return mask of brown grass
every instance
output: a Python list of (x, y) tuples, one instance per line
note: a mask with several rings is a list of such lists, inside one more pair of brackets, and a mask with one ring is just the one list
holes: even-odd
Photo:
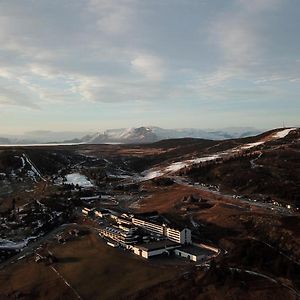
[[(196, 197), (208, 200), (213, 206), (217, 206), (222, 209), (226, 209), (231, 211), (235, 211), (239, 213), (250, 209), (248, 204), (236, 199), (229, 197), (215, 194), (209, 191), (205, 190), (197, 189), (192, 187), (180, 185), (173, 185), (169, 187), (154, 188), (149, 185), (147, 188), (148, 192), (151, 192), (151, 196), (145, 198), (139, 202), (139, 211), (144, 212), (156, 210), (161, 213), (168, 212), (175, 209), (176, 203), (180, 202), (184, 196), (196, 195)], [(201, 214), (202, 212), (205, 210), (201, 210)]]
[(43, 265), (35, 263), (32, 259), (29, 260), (25, 259), (18, 263), (5, 269), (0, 271), (0, 299), (15, 299), (17, 294), (21, 295), (20, 299), (67, 299), (74, 299), (73, 293), (63, 282), (50, 268)]
[[(111, 248), (95, 234), (91, 234), (78, 238), (63, 245), (53, 244), (48, 247), (59, 260), (54, 266), (65, 279), (78, 293), (84, 299), (117, 299), (123, 296), (134, 294), (141, 289), (147, 288), (173, 278), (176, 276), (175, 267), (171, 265), (162, 265), (155, 261), (147, 261), (135, 256), (129, 252), (118, 249)], [(74, 293), (50, 267), (43, 264), (34, 263), (32, 259), (26, 261), (25, 259), (12, 266), (6, 268), (0, 274), (0, 299), (16, 299), (12, 296), (20, 292), (26, 296), (20, 299), (76, 299)]]
[(109, 299), (116, 298), (121, 295), (127, 295), (135, 292), (140, 289), (148, 287), (173, 277), (173, 268), (154, 265), (137, 257), (130, 253), (117, 249), (112, 248), (108, 246), (94, 234), (91, 234), (82, 239), (73, 241), (66, 245), (54, 247), (53, 252), (60, 258), (70, 258), (75, 262), (69, 263), (58, 263), (57, 267), (59, 271), (76, 289), (84, 299)]

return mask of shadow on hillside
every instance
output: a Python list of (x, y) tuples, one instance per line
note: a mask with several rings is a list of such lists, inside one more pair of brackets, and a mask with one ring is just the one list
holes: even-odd
[(59, 257), (58, 259), (59, 263), (65, 264), (68, 263), (75, 263), (80, 261), (81, 260), (77, 257)]

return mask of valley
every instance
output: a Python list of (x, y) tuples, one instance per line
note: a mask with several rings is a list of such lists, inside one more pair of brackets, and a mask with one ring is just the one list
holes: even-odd
[[(300, 272), (300, 128), (282, 128), (251, 137), (223, 140), (212, 140), (188, 138), (163, 140), (152, 143), (134, 144), (94, 144), (0, 147), (0, 284), (1, 288), (0, 299), (15, 299), (16, 295), (21, 299), (55, 299), (53, 286), (57, 285), (58, 292), (69, 299), (110, 299), (115, 296), (119, 299), (168, 299), (188, 289), (188, 299), (267, 299), (276, 291), (277, 299), (298, 299), (300, 288), (299, 276)], [(114, 214), (134, 215), (156, 213), (170, 222), (190, 229), (193, 242), (220, 249), (218, 255), (201, 262), (193, 262), (171, 256), (167, 258), (155, 257), (145, 260), (118, 246), (114, 248), (106, 244), (99, 236), (98, 232), (106, 221), (93, 215), (85, 216), (82, 211), (86, 209), (107, 210)], [(115, 293), (104, 291), (101, 298), (93, 297), (99, 287), (106, 290), (107, 282), (111, 282), (111, 288)], [(41, 264), (35, 262), (37, 255), (48, 257), (49, 253), (56, 258)], [(23, 285), (20, 280), (27, 268), (31, 270), (31, 274)], [(76, 236), (67, 233), (75, 228), (84, 234)], [(124, 278), (113, 275), (127, 271), (131, 276)], [(105, 256), (115, 263), (109, 264), (103, 260)], [(37, 282), (37, 274), (42, 274)], [(85, 288), (89, 281), (90, 289)]]

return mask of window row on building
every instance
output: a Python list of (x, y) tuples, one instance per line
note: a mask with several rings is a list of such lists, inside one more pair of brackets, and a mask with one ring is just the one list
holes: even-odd
[(181, 244), (191, 244), (192, 240), (191, 239), (191, 230), (187, 228), (181, 229), (176, 229), (168, 227), (166, 224), (158, 224), (145, 220), (137, 218), (132, 218), (132, 223), (137, 226), (141, 227), (145, 230), (158, 234), (165, 236), (170, 240)]
[(132, 244), (137, 242), (135, 234), (135, 229), (133, 228), (125, 230), (123, 229), (125, 228), (119, 228), (111, 226), (107, 226), (99, 229), (100, 234), (113, 240), (124, 244)]

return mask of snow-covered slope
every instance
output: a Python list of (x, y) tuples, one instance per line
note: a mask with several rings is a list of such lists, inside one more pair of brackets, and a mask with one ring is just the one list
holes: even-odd
[(272, 137), (275, 139), (283, 138), (287, 136), (290, 132), (295, 130), (298, 128), (290, 128), (286, 129), (276, 132)]
[(237, 152), (241, 152), (246, 150), (253, 149), (266, 143), (272, 141), (285, 138), (290, 132), (297, 130), (297, 128), (290, 128), (286, 129), (281, 129), (275, 132), (264, 137), (255, 142), (241, 145), (237, 147), (220, 152), (214, 154), (201, 157), (174, 162), (167, 166), (163, 167), (155, 167), (145, 171), (142, 174), (143, 177), (140, 178), (141, 181), (147, 180), (159, 177), (168, 174), (172, 174), (177, 172), (187, 167), (207, 162), (229, 157), (236, 154)]

